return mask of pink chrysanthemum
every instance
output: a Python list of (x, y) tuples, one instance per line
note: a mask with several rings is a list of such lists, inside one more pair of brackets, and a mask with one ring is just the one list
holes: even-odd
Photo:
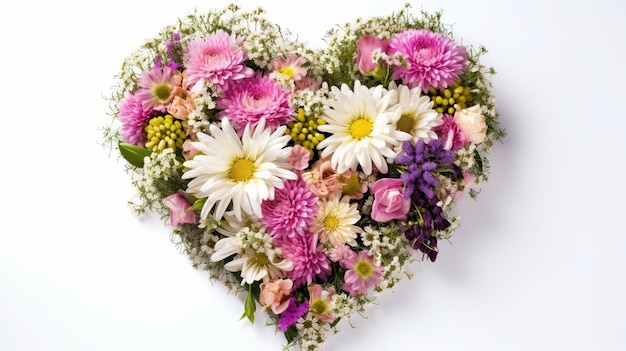
[(161, 66), (155, 65), (151, 71), (143, 72), (137, 83), (138, 88), (135, 94), (137, 98), (141, 101), (145, 110), (153, 109), (162, 112), (167, 111), (167, 106), (173, 99), (175, 95), (174, 93), (177, 87), (180, 86), (181, 80), (180, 75), (176, 75), (168, 66)]
[(268, 227), (268, 231), (272, 236), (281, 238), (292, 237), (295, 235), (303, 235), (311, 222), (315, 217), (317, 213), (317, 198), (309, 189), (305, 182), (299, 178), (296, 180), (285, 180), (283, 189), (277, 189), (273, 200), (265, 200), (261, 206), (263, 217), (259, 220)]
[(216, 106), (221, 110), (216, 117), (226, 117), (231, 121), (238, 131), (242, 131), (248, 123), (253, 129), (259, 121), (264, 118), (266, 122), (266, 126), (272, 130), (292, 120), (293, 110), (290, 103), (290, 92), (284, 88), (278, 83), (265, 76), (258, 74), (253, 77), (241, 80), (238, 84), (233, 85), (229, 90), (225, 91), (225, 95), (216, 101)]
[(373, 259), (369, 253), (365, 251), (360, 251), (359, 253), (349, 258), (344, 262), (345, 266), (348, 270), (345, 272), (343, 290), (347, 291), (350, 295), (355, 296), (359, 294), (364, 294), (371, 288), (378, 284), (382, 279), (384, 271), (384, 267), (375, 265)]
[(307, 234), (302, 236), (295, 236), (289, 240), (276, 242), (280, 247), (285, 258), (293, 263), (292, 270), (287, 273), (287, 277), (294, 281), (294, 289), (304, 285), (309, 285), (317, 279), (325, 281), (331, 273), (331, 268), (329, 259), (318, 247), (318, 235)]
[(128, 92), (127, 91), (124, 97), (119, 104), (119, 118), (122, 124), (121, 130), (121, 134), (124, 141), (129, 144), (142, 147), (145, 145), (146, 137), (144, 130), (146, 124), (150, 118), (150, 114), (149, 110), (144, 109), (142, 102), (134, 95)]
[(443, 124), (437, 127), (433, 128), (433, 130), (438, 136), (438, 138), (444, 142), (444, 149), (447, 150), (456, 151), (468, 145), (469, 141), (458, 125), (456, 123), (453, 117), (447, 114), (443, 114)]
[(392, 37), (388, 52), (390, 56), (400, 53), (408, 65), (407, 67), (398, 66), (392, 78), (397, 79), (402, 79), (403, 83), (412, 88), (418, 87), (427, 92), (430, 86), (440, 90), (444, 89), (459, 80), (459, 76), (464, 71), (467, 57), (466, 51), (464, 47), (456, 45), (453, 40), (441, 34), (432, 32), (424, 29), (420, 30), (411, 29), (396, 34)]
[(185, 77), (186, 87), (190, 88), (198, 83), (203, 84), (208, 83), (227, 91), (230, 82), (240, 79), (252, 76), (255, 72), (250, 68), (245, 66), (244, 62), (247, 58), (247, 53), (241, 49), (242, 38), (237, 38), (234, 34), (231, 35), (222, 30), (219, 30), (214, 33), (210, 34), (203, 38), (198, 38), (190, 40), (183, 55), (183, 63), (186, 68), (183, 73)]

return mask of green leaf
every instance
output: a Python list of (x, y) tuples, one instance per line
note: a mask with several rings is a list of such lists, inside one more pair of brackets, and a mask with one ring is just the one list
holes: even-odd
[(474, 152), (474, 158), (479, 170), (480, 170), (481, 174), (483, 171), (483, 164), (482, 159), (480, 155), (480, 154), (477, 149)]
[(123, 143), (118, 144), (121, 155), (122, 155), (130, 164), (141, 169), (144, 165), (144, 157), (150, 156), (152, 152), (150, 150), (132, 145)]
[(298, 331), (294, 324), (293, 326), (288, 327), (284, 334), (288, 344), (292, 344), (295, 340), (298, 335)]
[(250, 284), (249, 288), (249, 292), (246, 298), (244, 305), (244, 312), (240, 318), (240, 320), (246, 317), (250, 320), (251, 324), (255, 323), (254, 322), (254, 315), (256, 308), (256, 302), (252, 293), (252, 287)]

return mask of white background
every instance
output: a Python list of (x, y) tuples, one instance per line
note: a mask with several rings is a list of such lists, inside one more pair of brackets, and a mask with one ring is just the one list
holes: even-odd
[[(380, 297), (363, 318), (356, 316), (328, 341), (325, 350), (625, 350), (626, 340), (624, 192), (626, 61), (626, 4), (617, 0), (579, 1), (452, 1), (432, 0), (414, 3), (414, 11), (444, 9), (444, 21), (454, 25), (455, 36), (472, 45), (484, 44), (490, 51), (482, 60), (499, 71), (494, 81), (502, 124), (509, 132), (504, 144), (496, 144), (491, 152), (492, 176), (477, 200), (462, 201), (457, 208), (463, 219), (451, 243), (442, 243), (437, 263), (422, 262), (410, 267), (417, 276)], [(264, 325), (260, 313), (254, 326), (238, 319), (242, 310), (241, 298), (230, 295), (219, 283), (211, 283), (204, 272), (195, 271), (169, 240), (170, 230), (156, 217), (135, 217), (125, 203), (135, 194), (121, 162), (97, 144), (108, 109), (105, 99), (123, 58), (166, 25), (189, 12), (224, 6), (226, 1), (28, 1), (24, 0), (0, 4), (0, 205), (0, 350), (281, 350), (283, 337)], [(269, 1), (259, 2), (268, 12), (268, 18), (299, 34), (302, 40), (320, 48), (326, 29), (362, 16), (382, 15), (401, 8), (405, 0), (315, 1)]]

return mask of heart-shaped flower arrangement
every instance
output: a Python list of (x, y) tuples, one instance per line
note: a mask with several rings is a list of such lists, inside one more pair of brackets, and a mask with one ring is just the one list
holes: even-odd
[(410, 15), (408, 6), (388, 16), (355, 21), (328, 33), (328, 47), (321, 51), (310, 50), (263, 17), (263, 9), (243, 13), (235, 4), (221, 10), (193, 14), (168, 27), (125, 60), (112, 95), (112, 123), (103, 129), (106, 146), (119, 151), (125, 160), (139, 199), (130, 203), (138, 213), (151, 209), (169, 220), (176, 238), (196, 268), (202, 269), (234, 291), (245, 293), (244, 316), (253, 321), (258, 305), (284, 334), (288, 344), (308, 350), (319, 348), (339, 320), (363, 311), (377, 294), (395, 286), (404, 275), (406, 265), (418, 258), (437, 259), (438, 241), (450, 238), (458, 223), (450, 211), (456, 199), (465, 193), (476, 196), (477, 184), (487, 180), (488, 163), (485, 155), (494, 142), (505, 135), (499, 125), (489, 78), (494, 72), (478, 62), (485, 49), (460, 46), (441, 20), (441, 13)]

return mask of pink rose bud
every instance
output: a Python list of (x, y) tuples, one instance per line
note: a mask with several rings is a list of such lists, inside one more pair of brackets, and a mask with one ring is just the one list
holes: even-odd
[(175, 226), (179, 224), (196, 224), (196, 215), (194, 211), (190, 210), (190, 205), (182, 194), (178, 193), (175, 193), (163, 199), (164, 205), (169, 208), (170, 225)]
[(394, 219), (405, 220), (411, 205), (410, 199), (404, 197), (403, 180), (396, 178), (384, 178), (377, 181), (369, 187), (374, 195), (371, 214), (372, 219), (378, 222), (386, 222)]
[(389, 45), (389, 41), (381, 39), (375, 36), (366, 35), (360, 37), (357, 42), (357, 58), (356, 58), (359, 70), (363, 75), (368, 75), (374, 71), (379, 64), (373, 60), (373, 56), (376, 50), (385, 53)]
[(194, 156), (198, 154), (199, 152), (192, 144), (191, 140), (188, 139), (183, 142), (183, 148), (182, 150), (183, 156), (186, 160), (190, 160), (194, 158)]

